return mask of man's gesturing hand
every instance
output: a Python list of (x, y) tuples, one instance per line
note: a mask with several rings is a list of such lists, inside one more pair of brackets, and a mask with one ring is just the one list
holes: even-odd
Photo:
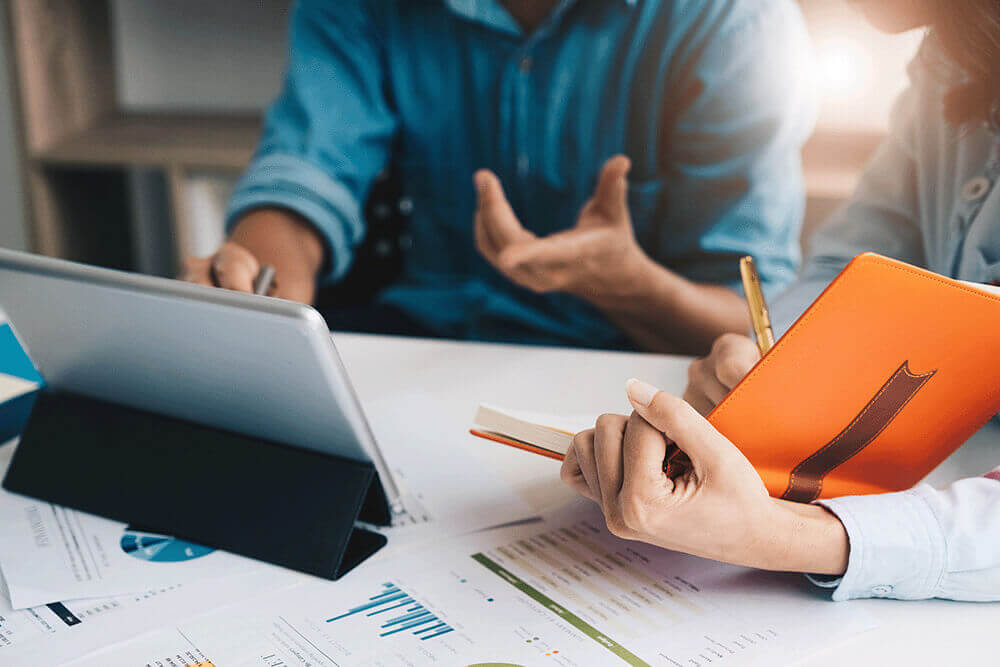
[[(736, 564), (768, 569), (840, 574), (846, 568), (848, 545), (844, 526), (824, 508), (771, 499), (759, 475), (744, 455), (686, 402), (634, 379), (628, 386), (629, 399), (636, 411), (629, 418), (608, 414), (598, 420), (596, 428), (577, 434), (562, 466), (562, 480), (601, 506), (610, 532), (620, 537), (639, 540), (673, 550)], [(681, 475), (671, 478), (663, 472), (664, 456), (673, 442), (692, 462)]]
[(475, 219), (475, 231), (478, 250), (493, 266), (515, 283), (539, 293), (563, 291), (594, 301), (624, 297), (634, 292), (650, 262), (636, 241), (627, 204), (627, 175), (631, 163), (625, 156), (617, 156), (610, 159), (603, 167), (593, 196), (582, 209), (576, 224), (572, 229), (539, 238), (521, 225), (506, 198), (498, 178), (490, 171), (478, 171), (475, 178), (478, 195), (478, 206)]

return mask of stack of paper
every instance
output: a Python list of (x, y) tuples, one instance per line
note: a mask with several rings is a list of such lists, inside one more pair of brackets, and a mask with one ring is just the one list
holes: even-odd
[[(83, 667), (114, 665), (347, 665), (498, 664), (610, 665), (731, 664), (782, 664), (873, 625), (867, 616), (802, 591), (800, 578), (724, 565), (612, 537), (595, 505), (578, 499), (538, 518), (504, 456), (520, 454), (505, 447), (485, 448), (472, 435), (404, 434), (397, 408), (396, 419), (376, 421), (380, 437), (402, 465), (413, 464), (408, 478), (430, 510), (423, 523), (396, 530), (395, 546), (333, 583), (167, 537), (134, 530), (120, 523), (0, 491), (0, 567), (7, 585), (0, 598), (0, 663), (6, 667), (71, 664)], [(521, 469), (528, 482), (559, 488), (557, 463), (536, 456), (538, 467)], [(449, 485), (430, 483), (444, 478), (426, 460), (446, 457), (445, 469), (479, 470)], [(456, 493), (469, 493), (483, 506), (450, 507)], [(518, 523), (475, 533), (499, 516)], [(4, 472), (13, 446), (0, 448), (0, 476)], [(481, 483), (477, 494), (467, 487)]]
[(85, 667), (113, 664), (246, 665), (378, 665), (384, 667), (431, 664), (463, 665), (627, 665), (784, 664), (820, 646), (873, 626), (858, 610), (803, 594), (794, 578), (723, 565), (614, 538), (605, 530), (600, 512), (591, 504), (576, 503), (542, 520), (457, 538), (412, 554), (368, 566), (338, 582), (309, 581), (198, 615), (95, 654), (76, 664)]

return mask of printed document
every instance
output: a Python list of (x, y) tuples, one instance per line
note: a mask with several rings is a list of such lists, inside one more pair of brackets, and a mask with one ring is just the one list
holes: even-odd
[[(4, 667), (37, 667), (41, 665), (61, 665), (91, 653), (164, 627), (170, 627), (192, 616), (214, 608), (299, 584), (310, 577), (279, 568), (262, 568), (254, 572), (218, 580), (207, 580), (192, 584), (163, 587), (128, 595), (53, 603), (22, 610), (12, 610), (4, 598), (0, 597), (0, 664)], [(94, 664), (113, 665), (146, 665), (145, 661), (117, 660)]]
[(109, 650), (82, 665), (118, 664), (120, 658), (140, 664), (209, 662), (218, 665), (375, 665), (389, 667), (419, 664), (600, 665), (644, 666), (782, 664), (873, 625), (864, 613), (820, 598), (798, 576), (767, 573), (721, 564), (615, 538), (608, 533), (599, 512), (591, 503), (574, 503), (544, 520), (466, 536), (408, 556), (375, 563), (336, 582), (311, 582), (200, 616)]

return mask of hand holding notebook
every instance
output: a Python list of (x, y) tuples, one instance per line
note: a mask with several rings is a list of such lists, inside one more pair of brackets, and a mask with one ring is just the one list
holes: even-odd
[[(874, 254), (864, 254), (851, 263), (732, 392), (709, 414), (709, 422), (741, 450), (759, 473), (771, 496), (804, 502), (820, 498), (901, 490), (913, 486), (1000, 410), (1000, 355), (995, 354), (1000, 336), (1000, 296), (989, 289), (957, 281)], [(518, 440), (531, 434), (479, 428), (478, 433)]]

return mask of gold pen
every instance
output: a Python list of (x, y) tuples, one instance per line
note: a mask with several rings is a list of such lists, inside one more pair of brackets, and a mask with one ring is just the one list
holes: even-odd
[(748, 307), (757, 344), (762, 357), (774, 346), (774, 339), (767, 305), (761, 287), (760, 277), (756, 269), (752, 256), (746, 256), (740, 259), (740, 270), (746, 296)]

